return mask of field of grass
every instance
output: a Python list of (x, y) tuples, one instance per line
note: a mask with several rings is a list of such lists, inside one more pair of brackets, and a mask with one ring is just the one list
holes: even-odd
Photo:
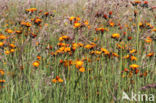
[[(156, 103), (156, 54), (156, 1), (134, 0), (73, 0), (34, 0), (29, 2), (29, 0), (1, 0), (0, 3), (0, 103), (147, 103)], [(131, 100), (123, 99), (124, 93), (128, 95)], [(133, 97), (132, 93), (136, 93), (136, 101)]]

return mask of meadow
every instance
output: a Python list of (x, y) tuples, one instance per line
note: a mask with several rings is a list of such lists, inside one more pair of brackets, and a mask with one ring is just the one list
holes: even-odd
[[(155, 103), (156, 99), (156, 45), (156, 0), (151, 0), (147, 1), (143, 0), (72, 0), (35, 0), (31, 1), (27, 0), (1, 0), (0, 3), (0, 103)], [(129, 96), (129, 100), (124, 98), (125, 94), (125, 93)], [(136, 93), (136, 98), (134, 98), (132, 93)]]

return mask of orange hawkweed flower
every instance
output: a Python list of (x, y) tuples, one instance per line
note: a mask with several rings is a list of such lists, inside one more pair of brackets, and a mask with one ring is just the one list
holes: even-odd
[(0, 84), (1, 82), (2, 84), (6, 82), (5, 80), (0, 80)]
[(56, 78), (52, 79), (52, 82), (55, 83), (59, 82), (62, 83), (63, 82), (63, 78), (62, 80), (59, 76), (56, 76)]
[(75, 23), (74, 24), (74, 28), (78, 28), (81, 27), (81, 23), (77, 23), (79, 22)]
[(77, 60), (75, 64), (76, 66), (76, 68), (78, 68), (82, 67), (83, 63), (84, 65), (83, 61), (79, 60)]
[(131, 55), (127, 55), (122, 58), (127, 59), (130, 57), (130, 56)]
[(13, 48), (17, 47), (13, 44), (8, 45), (12, 48)]
[(130, 60), (131, 58), (131, 61), (136, 61), (138, 59), (134, 56), (131, 56)]
[(130, 50), (130, 53), (132, 54), (138, 52), (134, 49)]
[(115, 23), (113, 22), (109, 22), (109, 25), (112, 27), (116, 26), (115, 25)]
[(16, 49), (10, 49), (10, 51), (12, 54), (15, 50)]
[(130, 64), (130, 68), (135, 69), (139, 68), (140, 66), (136, 64), (132, 64), (131, 66)]
[(34, 20), (34, 23), (38, 25), (41, 24), (42, 20), (38, 18)]
[(92, 45), (88, 44), (87, 45), (86, 44), (84, 48), (91, 49), (92, 47)]
[(32, 13), (38, 10), (35, 8), (31, 8), (24, 10), (27, 12), (31, 12)]
[(22, 21), (21, 24), (23, 26), (29, 27), (33, 25), (31, 23)]
[(89, 25), (89, 24), (88, 20), (87, 20), (83, 23), (87, 26)]
[(150, 52), (152, 53), (149, 53), (145, 56), (150, 57), (154, 56), (154, 52)]
[(10, 29), (6, 29), (5, 31), (10, 34), (13, 33), (13, 30)]
[(35, 67), (39, 67), (40, 64), (39, 61), (35, 61), (35, 63), (34, 61), (32, 65)]
[(153, 40), (149, 37), (148, 36), (145, 40), (146, 43), (151, 43), (152, 41)]
[(6, 55), (10, 54), (10, 52), (11, 51), (7, 50), (4, 52)]
[(1, 34), (0, 35), (0, 40), (3, 40), (7, 38), (5, 35)]
[(119, 35), (121, 34), (115, 33), (114, 34), (113, 33), (111, 37), (115, 39), (117, 39), (121, 36)]
[(37, 59), (40, 60), (41, 58), (41, 56), (37, 56)]
[(105, 55), (109, 55), (110, 53), (107, 49), (103, 48), (101, 48), (101, 50)]
[(80, 72), (84, 72), (85, 70), (84, 66), (83, 68), (82, 66), (79, 70)]
[(0, 42), (0, 47), (3, 47), (4, 43), (2, 42)]
[(112, 53), (112, 54), (114, 57), (118, 57), (120, 56), (116, 53)]
[(17, 34), (21, 34), (23, 32), (19, 30), (16, 31)]
[(130, 70), (126, 68), (125, 67), (124, 71), (127, 72)]
[(0, 74), (2, 77), (5, 73), (4, 70), (0, 69)]
[(148, 4), (148, 1), (144, 1), (144, 4)]
[(72, 15), (70, 18), (69, 16), (69, 21), (71, 21), (75, 19), (74, 15), (73, 17)]
[(141, 1), (140, 0), (136, 0), (133, 2), (137, 4), (141, 3)]

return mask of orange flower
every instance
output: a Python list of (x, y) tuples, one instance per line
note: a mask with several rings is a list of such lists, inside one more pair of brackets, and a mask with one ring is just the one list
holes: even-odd
[(114, 57), (118, 57), (120, 56), (116, 53), (112, 53), (112, 54)]
[(77, 60), (75, 64), (76, 66), (76, 68), (78, 68), (82, 67), (83, 63), (84, 65), (83, 61), (79, 60)]
[(62, 80), (59, 76), (56, 76), (56, 78), (52, 79), (52, 82), (55, 83), (59, 82), (62, 83), (63, 82), (63, 78)]
[(145, 56), (150, 57), (154, 56), (154, 52), (150, 52), (152, 53), (149, 53)]
[(36, 11), (38, 10), (36, 8), (31, 8), (27, 9), (24, 11), (29, 12), (34, 13), (32, 12)]
[(79, 22), (75, 23), (74, 24), (74, 28), (79, 28), (81, 25), (81, 23), (77, 23)]
[(34, 23), (38, 25), (42, 22), (42, 20), (38, 18), (34, 20)]
[(101, 51), (106, 55), (110, 54), (110, 53), (107, 49), (103, 48), (101, 48)]
[(123, 70), (126, 72), (130, 71), (126, 68)]
[(145, 40), (146, 43), (151, 43), (152, 41), (153, 40), (149, 37), (148, 36)]
[(19, 30), (16, 31), (17, 34), (21, 34), (23, 32)]
[(41, 58), (41, 56), (37, 56), (37, 59), (40, 60)]
[(8, 45), (12, 48), (13, 48), (17, 47), (13, 44)]
[(84, 23), (87, 27), (89, 24), (87, 19)]
[(136, 64), (132, 64), (131, 66), (130, 64), (130, 68), (135, 69), (139, 68), (140, 66)]
[(5, 44), (3, 42), (0, 42), (0, 47), (1, 47)]
[(130, 50), (130, 53), (132, 54), (138, 52), (134, 49)]
[(5, 35), (1, 34), (0, 35), (0, 39), (3, 40), (7, 38)]
[(115, 23), (113, 22), (109, 22), (109, 25), (112, 27), (114, 27)]
[(131, 58), (131, 61), (136, 61), (138, 59), (134, 56), (131, 56), (130, 60)]
[(7, 81), (4, 80), (0, 80), (0, 83), (5, 83)]
[(4, 76), (3, 75), (5, 74), (4, 70), (0, 69), (0, 75)]
[(80, 72), (84, 72), (85, 70), (84, 66), (83, 68), (82, 66), (79, 70)]
[(39, 67), (40, 64), (39, 61), (35, 61), (34, 63), (33, 61), (33, 66), (35, 67)]
[(12, 54), (15, 50), (16, 49), (11, 49), (10, 51)]
[(70, 17), (69, 18), (70, 22), (71, 21), (75, 19), (75, 18), (76, 17), (72, 16)]
[(4, 52), (6, 55), (10, 54), (10, 52), (11, 51), (7, 50)]
[(119, 35), (121, 34), (115, 33), (114, 34), (113, 33), (111, 37), (115, 39), (117, 39), (121, 36)]
[(137, 4), (141, 3), (141, 1), (140, 0), (136, 0), (133, 2)]
[(13, 30), (10, 29), (6, 29), (5, 31), (10, 34), (13, 33)]
[(33, 25), (31, 23), (22, 21), (21, 24), (23, 26), (29, 27)]
[(130, 56), (131, 55), (127, 55), (122, 58), (127, 59), (130, 57)]

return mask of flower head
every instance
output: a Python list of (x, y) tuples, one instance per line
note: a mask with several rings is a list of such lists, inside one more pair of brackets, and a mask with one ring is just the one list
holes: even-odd
[(139, 68), (140, 66), (136, 64), (132, 64), (131, 66), (130, 64), (130, 68), (135, 69)]
[(39, 61), (35, 61), (34, 63), (33, 61), (33, 66), (35, 67), (39, 67), (40, 64)]

